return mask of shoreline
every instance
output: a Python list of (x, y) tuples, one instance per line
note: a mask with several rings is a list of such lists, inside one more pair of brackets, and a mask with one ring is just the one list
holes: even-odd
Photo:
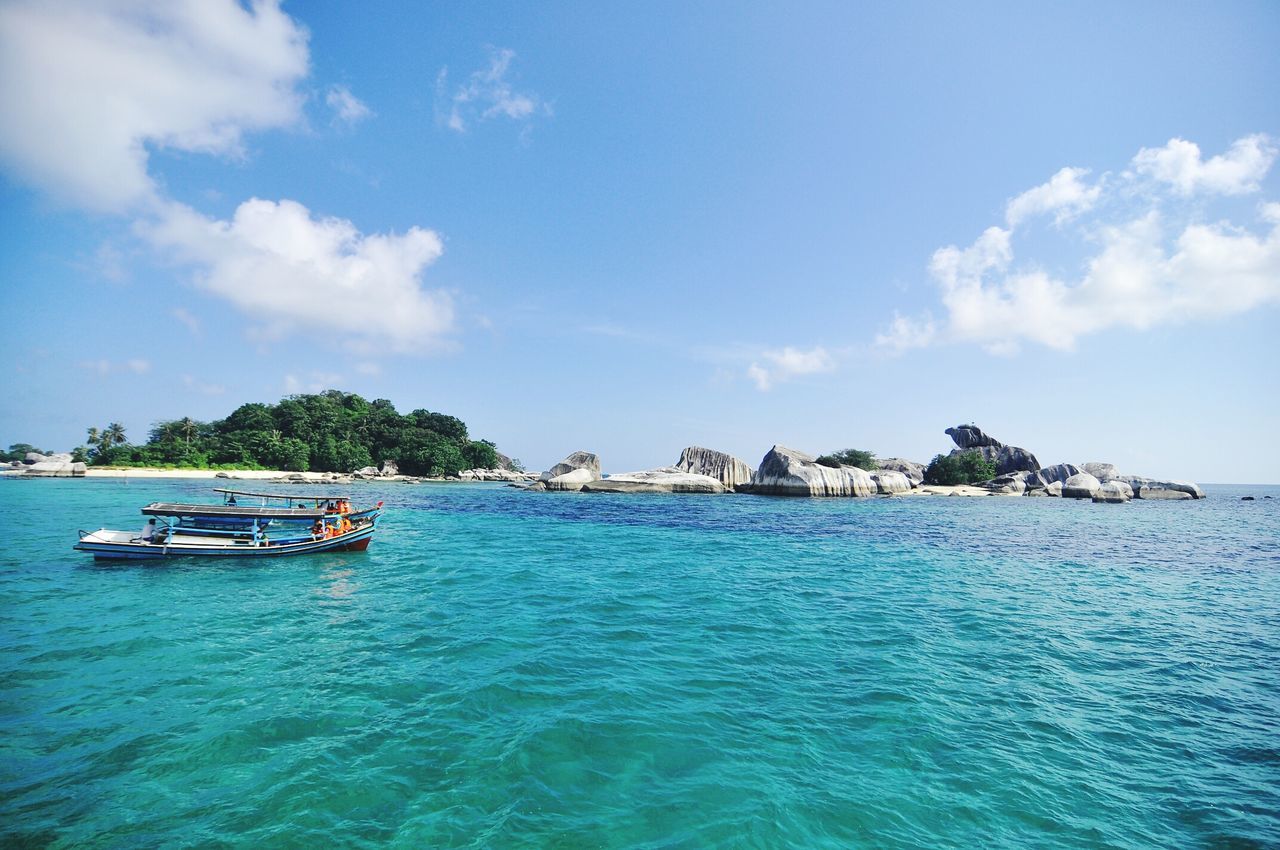
[[(167, 469), (151, 467), (111, 467), (97, 468), (89, 467), (82, 478), (160, 480), (171, 479), (223, 480), (229, 482), (239, 480), (276, 480), (291, 476), (305, 476), (300, 480), (295, 478), (291, 483), (331, 483), (339, 473), (306, 472), (302, 473), (280, 470), (221, 470), (199, 469)], [(923, 485), (905, 492), (894, 494), (890, 498), (912, 498), (936, 496), (955, 497), (977, 497), (1022, 495), (1003, 492), (995, 492), (971, 485)], [(422, 479), (436, 483), (486, 483), (493, 484), (502, 482), (458, 481), (442, 479)], [(396, 482), (397, 478), (385, 478), (372, 481)]]

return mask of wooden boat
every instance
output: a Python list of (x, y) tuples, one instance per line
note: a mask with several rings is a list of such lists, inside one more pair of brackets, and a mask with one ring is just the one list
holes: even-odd
[[(362, 551), (368, 547), (381, 514), (382, 502), (366, 510), (353, 510), (347, 497), (319, 496), (300, 497), (293, 494), (257, 494), (217, 489), (224, 497), (223, 504), (151, 503), (140, 511), (151, 518), (139, 533), (105, 529), (80, 532), (80, 540), (73, 548), (93, 554), (96, 559), (145, 559), (180, 556), (271, 557), (341, 550)], [(259, 505), (244, 505), (237, 497), (259, 500)]]

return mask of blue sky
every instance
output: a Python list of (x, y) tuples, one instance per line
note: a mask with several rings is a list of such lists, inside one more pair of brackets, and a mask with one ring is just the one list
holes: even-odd
[(136, 439), (157, 419), (221, 417), (242, 402), (334, 387), (453, 414), (534, 469), (579, 448), (597, 451), (610, 472), (668, 464), (690, 443), (728, 450), (754, 464), (775, 441), (815, 452), (850, 446), (922, 460), (950, 448), (943, 428), (968, 420), (1050, 462), (1107, 460), (1130, 472), (1210, 481), (1279, 482), (1280, 348), (1280, 8), (1273, 3), (1185, 4), (700, 4), (321, 4), (4, 2), (0, 15), (0, 283), (9, 309), (0, 349), (4, 361), (0, 440), (63, 449), (81, 442), (86, 426), (121, 420)]

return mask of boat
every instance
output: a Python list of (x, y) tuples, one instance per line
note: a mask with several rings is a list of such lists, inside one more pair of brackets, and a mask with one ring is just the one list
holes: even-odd
[(369, 545), (382, 512), (382, 501), (368, 509), (355, 509), (349, 496), (299, 496), (295, 494), (270, 494), (218, 489), (223, 498), (221, 504), (199, 504), (154, 502), (143, 507), (140, 512), (149, 519), (140, 532), (103, 529), (95, 531), (80, 530), (74, 549), (93, 554), (96, 559), (148, 559), (183, 556), (272, 557), (333, 551), (364, 551)]

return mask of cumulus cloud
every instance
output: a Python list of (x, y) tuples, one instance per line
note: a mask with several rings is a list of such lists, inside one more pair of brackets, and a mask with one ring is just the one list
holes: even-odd
[(1160, 148), (1142, 148), (1134, 158), (1133, 166), (1138, 173), (1170, 186), (1178, 193), (1185, 196), (1200, 192), (1229, 195), (1236, 195), (1255, 192), (1276, 158), (1277, 146), (1267, 135), (1256, 134), (1236, 140), (1227, 152), (1203, 161), (1199, 145), (1176, 137)]
[(233, 303), (260, 326), (281, 334), (299, 327), (330, 331), (363, 346), (385, 345), (399, 352), (423, 350), (452, 325), (453, 305), (447, 293), (426, 291), (421, 284), (421, 273), (442, 254), (443, 246), (438, 234), (415, 226), (402, 234), (361, 234), (351, 222), (336, 218), (315, 218), (302, 204), (287, 200), (276, 202), (254, 198), (241, 204), (230, 221), (209, 218), (184, 205), (169, 203), (160, 217), (137, 226), (138, 233), (179, 262), (195, 265), (197, 285)]
[[(516, 55), (511, 49), (489, 48), (489, 66), (474, 72), (450, 94), (447, 68), (442, 68), (437, 77), (437, 100), (442, 122), (450, 129), (460, 133), (465, 132), (470, 124), (503, 116), (524, 123), (536, 115), (552, 115), (552, 108), (533, 92), (524, 93), (515, 91), (507, 78), (511, 63)], [(448, 109), (442, 108), (446, 100)]]
[(269, 0), (246, 7), (232, 0), (175, 3), (110, 0), (83, 3), (75, 0), (18, 0), (0, 8), (0, 158), (17, 177), (73, 204), (100, 211), (118, 212), (155, 199), (158, 191), (147, 169), (149, 148), (240, 156), (244, 131), (287, 125), (299, 120), (302, 99), (293, 86), (308, 73), (306, 32)]
[(1089, 173), (1087, 169), (1067, 167), (1060, 170), (1047, 182), (1023, 193), (1009, 202), (1006, 208), (1006, 220), (1010, 227), (1015, 227), (1030, 216), (1054, 212), (1056, 222), (1060, 223), (1091, 208), (1102, 192), (1101, 185), (1087, 186), (1081, 180)]
[[(1280, 301), (1280, 203), (1261, 203), (1253, 229), (1223, 220), (1201, 220), (1184, 204), (1165, 204), (1190, 192), (1234, 194), (1257, 190), (1274, 158), (1274, 145), (1264, 136), (1250, 136), (1236, 142), (1227, 153), (1202, 162), (1198, 147), (1176, 139), (1162, 149), (1143, 149), (1133, 160), (1134, 169), (1114, 184), (1083, 185), (1083, 169), (1062, 169), (1048, 182), (1013, 199), (1006, 210), (1007, 228), (991, 226), (968, 247), (946, 246), (935, 251), (928, 269), (938, 287), (945, 318), (895, 316), (892, 324), (874, 340), (881, 349), (894, 352), (946, 342), (975, 343), (996, 354), (1010, 354), (1026, 341), (1065, 351), (1073, 348), (1081, 337), (1112, 328), (1143, 329), (1228, 316)], [(1070, 219), (1083, 243), (1095, 246), (1091, 255), (1081, 259), (1078, 275), (1053, 274), (1034, 262), (1016, 263), (1014, 247), (1020, 224), (1034, 214), (1054, 214), (1060, 224)], [(1134, 194), (1131, 183), (1146, 178), (1167, 190)], [(1085, 215), (1104, 200), (1115, 201), (1108, 216)]]
[[(441, 255), (442, 242), (434, 232), (415, 226), (400, 234), (361, 234), (349, 220), (315, 217), (296, 201), (246, 201), (229, 221), (212, 219), (169, 198), (148, 170), (149, 150), (162, 149), (242, 157), (244, 133), (299, 122), (303, 99), (296, 85), (308, 75), (307, 31), (280, 10), (277, 0), (185, 2), (154, 0), (16, 0), (0, 8), (0, 163), (20, 179), (85, 209), (129, 215), (139, 236), (194, 269), (199, 286), (245, 311), (268, 336), (306, 325), (358, 345), (378, 339), (396, 351), (422, 350), (452, 325), (452, 305), (448, 295), (423, 289), (420, 273)], [(339, 122), (354, 123), (372, 114), (345, 86), (333, 86), (325, 98)], [(518, 98), (501, 82), (511, 57), (505, 56), (489, 80), (494, 100), (485, 109), (519, 110)], [(201, 328), (192, 314), (178, 308), (171, 315), (195, 333)]]
[[(757, 361), (751, 363), (747, 370), (747, 375), (761, 391), (767, 391), (777, 384), (797, 376), (831, 371), (834, 367), (834, 360), (830, 353), (821, 346), (806, 350), (785, 347), (781, 349), (765, 351)], [(759, 360), (765, 361), (765, 366), (760, 365)]]
[(372, 110), (355, 96), (346, 85), (335, 85), (330, 87), (326, 95), (326, 103), (334, 113), (334, 122), (351, 126), (372, 116)]

